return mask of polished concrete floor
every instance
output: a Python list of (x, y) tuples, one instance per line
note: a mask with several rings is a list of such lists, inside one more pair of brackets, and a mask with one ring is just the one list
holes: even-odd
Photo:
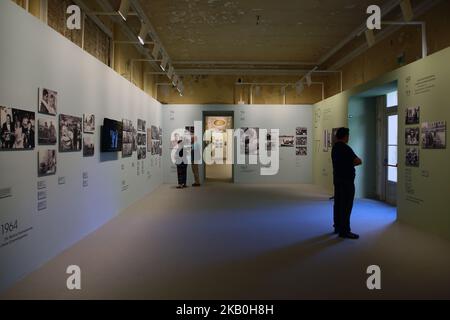
[[(363, 236), (360, 241), (342, 240), (330, 233), (332, 204), (325, 193), (313, 186), (283, 185), (252, 186), (212, 183), (200, 188), (177, 190), (172, 186), (164, 185), (151, 195), (129, 208), (125, 212), (18, 283), (3, 294), (0, 298), (79, 299), (303, 299), (316, 298), (327, 299), (362, 298), (366, 299), (417, 298), (450, 298), (450, 243), (397, 222), (395, 208), (370, 200), (356, 201), (353, 218), (353, 228)], [(66, 289), (66, 267), (74, 264), (80, 266), (82, 271), (82, 291), (70, 291)], [(374, 264), (380, 265), (382, 273), (382, 290), (374, 292), (366, 288), (367, 267)]]

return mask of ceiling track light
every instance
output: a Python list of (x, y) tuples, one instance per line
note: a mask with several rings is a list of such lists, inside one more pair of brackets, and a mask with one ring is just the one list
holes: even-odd
[(174, 74), (174, 67), (171, 65), (170, 64), (168, 71), (167, 76), (169, 79), (173, 79), (172, 78)]
[(130, 0), (121, 0), (119, 10), (117, 11), (118, 13), (125, 22), (127, 19), (128, 14), (130, 9)]
[(163, 55), (163, 58), (161, 63), (160, 66), (163, 71), (166, 71), (169, 60), (169, 59), (168, 55)]
[(400, 3), (400, 5), (404, 21), (409, 22), (413, 20), (414, 16), (413, 9), (410, 0), (402, 0)]
[(172, 79), (172, 83), (174, 87), (177, 86), (179, 80), (179, 76), (175, 74), (174, 75)]
[(160, 54), (161, 46), (158, 42), (155, 42), (154, 49), (153, 47), (152, 55), (154, 58), (154, 59), (158, 60)]
[(145, 45), (145, 40), (147, 36), (149, 28), (145, 23), (142, 23), (141, 25), (141, 29), (138, 38), (139, 42), (143, 45)]

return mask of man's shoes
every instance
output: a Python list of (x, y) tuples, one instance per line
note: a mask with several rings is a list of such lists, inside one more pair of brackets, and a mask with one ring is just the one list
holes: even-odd
[(195, 183), (191, 186), (195, 187), (199, 187), (202, 186), (198, 183)]
[(347, 239), (356, 240), (360, 238), (360, 236), (351, 232), (346, 232), (348, 233), (339, 233), (339, 237), (342, 238)]

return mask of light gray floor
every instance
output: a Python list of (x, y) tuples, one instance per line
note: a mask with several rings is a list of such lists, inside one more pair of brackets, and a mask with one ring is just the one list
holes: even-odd
[[(354, 231), (362, 233), (361, 241), (341, 240), (330, 234), (332, 205), (327, 196), (314, 186), (285, 185), (249, 186), (213, 183), (198, 189), (177, 190), (170, 186), (163, 186), (154, 193), (128, 209), (123, 214), (60, 255), (13, 287), (0, 298), (79, 299), (288, 299), (315, 298), (450, 298), (450, 243), (394, 221), (396, 209), (369, 199), (356, 202), (353, 219)], [(66, 289), (66, 267), (74, 263), (82, 268), (82, 290), (74, 293)], [(382, 292), (372, 292), (366, 289), (366, 268), (374, 263), (382, 268)]]

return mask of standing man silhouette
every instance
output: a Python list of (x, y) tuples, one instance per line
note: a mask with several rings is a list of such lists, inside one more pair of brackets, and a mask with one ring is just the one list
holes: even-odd
[(350, 131), (348, 128), (341, 128), (337, 130), (336, 137), (336, 142), (332, 150), (333, 173), (335, 194), (334, 211), (334, 225), (335, 231), (341, 238), (354, 239), (359, 239), (359, 235), (355, 234), (351, 232), (350, 221), (351, 214), (353, 207), (353, 203), (355, 195), (355, 186), (354, 182), (356, 174), (355, 167), (362, 165), (362, 160), (356, 156), (352, 148), (348, 146)]

